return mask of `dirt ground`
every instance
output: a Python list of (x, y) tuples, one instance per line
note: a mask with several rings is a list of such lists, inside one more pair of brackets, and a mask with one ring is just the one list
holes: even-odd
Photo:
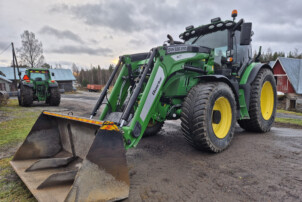
[[(164, 126), (158, 135), (142, 139), (136, 148), (127, 151), (127, 159), (130, 177), (130, 196), (126, 201), (302, 201), (302, 130), (285, 128), (273, 127), (271, 131), (265, 134), (248, 133), (237, 127), (232, 144), (225, 152), (214, 154), (198, 151), (187, 144), (181, 132), (180, 121), (175, 121), (166, 121)], [(88, 117), (98, 97), (98, 93), (84, 93), (86, 94), (63, 95), (59, 109), (42, 105), (34, 106), (38, 111), (42, 108), (51, 111), (60, 111), (66, 113), (72, 110), (74, 115)], [(11, 155), (12, 150), (9, 150), (7, 155)]]

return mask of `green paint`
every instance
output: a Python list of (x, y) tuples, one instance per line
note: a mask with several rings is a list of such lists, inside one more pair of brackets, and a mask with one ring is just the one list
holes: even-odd
[[(209, 54), (194, 52), (190, 53), (186, 52), (185, 53), (179, 52), (172, 54), (167, 54), (166, 49), (170, 46), (157, 47), (158, 53), (154, 59), (154, 64), (146, 79), (139, 95), (135, 103), (133, 108), (131, 121), (121, 128), (123, 133), (126, 149), (136, 146), (142, 137), (149, 123), (160, 122), (171, 119), (171, 120), (180, 118), (181, 112), (181, 104), (191, 88), (203, 81), (199, 78), (196, 78), (202, 74), (200, 73), (184, 70), (184, 66), (188, 66), (201, 69), (205, 72), (205, 75), (214, 75), (214, 61), (215, 53), (213, 49)], [(132, 94), (133, 89), (128, 78), (129, 74), (127, 66), (131, 65), (133, 76), (136, 80), (143, 70), (143, 65), (148, 63), (149, 59), (132, 62), (130, 55), (124, 55), (120, 73), (115, 83), (108, 101), (99, 119), (103, 121), (108, 114), (114, 112), (123, 112), (123, 107), (127, 105), (127, 101)], [(244, 94), (244, 90), (240, 88), (239, 93), (240, 115), (240, 119), (245, 119), (250, 117), (246, 105)], [(255, 63), (251, 63), (246, 69), (242, 78), (238, 78), (236, 73), (231, 75), (241, 84), (245, 84)], [(137, 125), (140, 125), (140, 134), (136, 137), (132, 136)], [(164, 76), (158, 82), (160, 71), (163, 71)], [(144, 113), (144, 111), (147, 105), (149, 108)], [(150, 99), (152, 93), (154, 97)]]

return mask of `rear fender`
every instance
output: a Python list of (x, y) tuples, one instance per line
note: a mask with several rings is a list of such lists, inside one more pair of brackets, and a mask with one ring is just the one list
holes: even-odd
[(249, 109), (250, 101), (250, 96), (251, 86), (257, 75), (260, 70), (264, 68), (268, 69), (272, 72), (272, 68), (267, 64), (259, 63), (254, 64), (252, 63), (245, 71), (240, 81), (240, 86), (239, 84), (240, 89), (243, 89), (244, 91), (245, 100), (247, 109)]
[(49, 89), (50, 88), (58, 87), (58, 83), (49, 83), (48, 87), (49, 85)]
[(34, 84), (32, 83), (22, 82), (22, 85), (25, 86), (32, 88), (34, 87)]

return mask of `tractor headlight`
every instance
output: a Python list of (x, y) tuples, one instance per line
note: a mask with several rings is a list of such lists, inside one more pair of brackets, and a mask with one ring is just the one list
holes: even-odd
[(211, 25), (207, 28), (212, 29), (216, 26), (212, 25)]
[(223, 23), (219, 23), (215, 26), (219, 28), (223, 26)]
[(235, 23), (231, 22), (229, 22), (225, 24), (227, 28), (228, 27), (229, 27), (233, 25)]

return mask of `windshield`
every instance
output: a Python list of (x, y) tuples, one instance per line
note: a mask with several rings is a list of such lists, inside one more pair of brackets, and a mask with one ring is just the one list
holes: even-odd
[(215, 56), (222, 56), (226, 57), (226, 53), (228, 44), (228, 30), (221, 30), (223, 31), (218, 31), (203, 35), (202, 35), (198, 37), (191, 38), (184, 43), (188, 44), (192, 44), (200, 46), (204, 46), (209, 48), (213, 48), (215, 52)]
[(32, 80), (36, 80), (36, 78), (41, 78), (43, 80), (48, 80), (49, 78), (49, 76), (48, 71), (40, 70), (30, 70), (30, 77)]

